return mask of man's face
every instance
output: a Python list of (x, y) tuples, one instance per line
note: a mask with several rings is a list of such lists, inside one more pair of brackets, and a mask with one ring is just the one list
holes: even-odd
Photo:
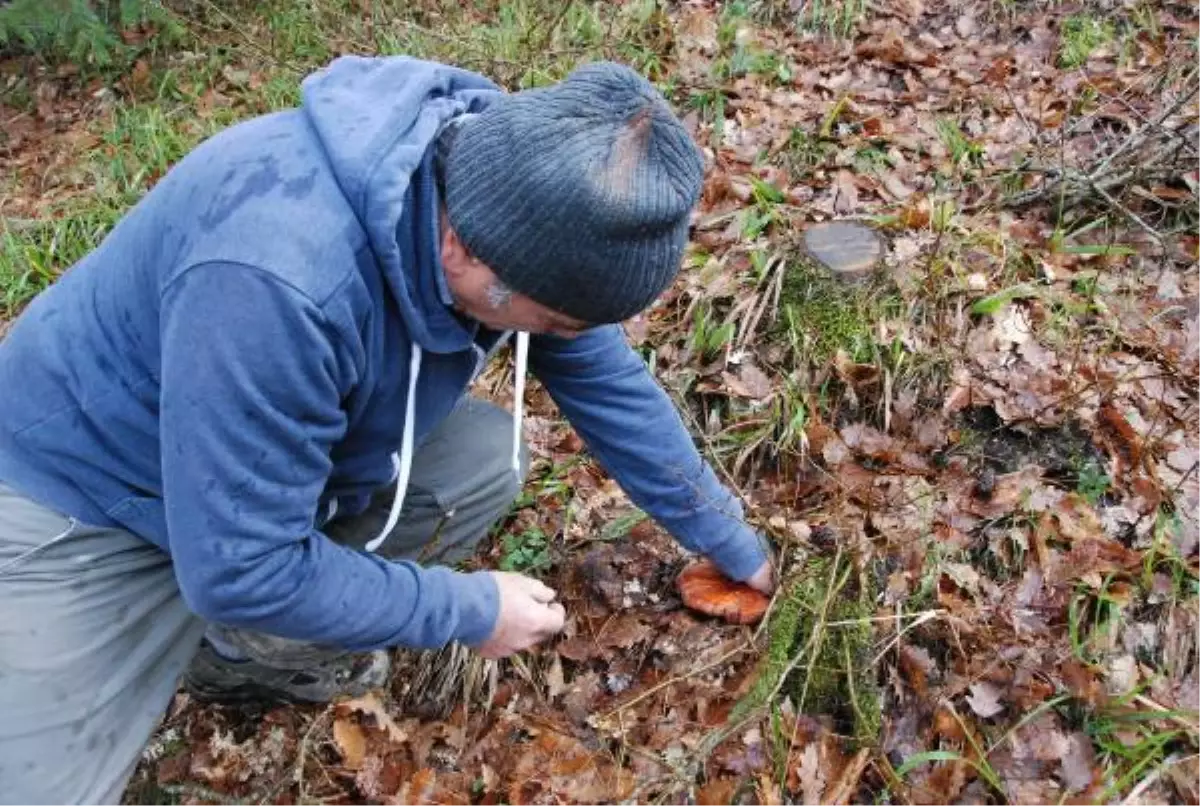
[(550, 334), (569, 339), (581, 335), (590, 325), (555, 311), (522, 294), (506, 291), (493, 271), (470, 254), (450, 226), (444, 225), (441, 257), (446, 279), (458, 311), (491, 329), (499, 331), (514, 330), (537, 334)]

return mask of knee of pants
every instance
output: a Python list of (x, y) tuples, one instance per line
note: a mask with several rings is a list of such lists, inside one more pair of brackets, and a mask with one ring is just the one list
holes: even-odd
[[(493, 480), (498, 479), (504, 482), (497, 494), (508, 495), (508, 501), (517, 496), (530, 469), (530, 454), (528, 445), (522, 436), (519, 441), (519, 468), (513, 469), (514, 418), (509, 412), (488, 402), (468, 397), (443, 424), (422, 451), (428, 450), (428, 454), (418, 457), (419, 464), (426, 458), (443, 467), (432, 475), (446, 476), (446, 470), (463, 482), (472, 479), (476, 488), (491, 488)], [(452, 483), (448, 487), (458, 486)]]

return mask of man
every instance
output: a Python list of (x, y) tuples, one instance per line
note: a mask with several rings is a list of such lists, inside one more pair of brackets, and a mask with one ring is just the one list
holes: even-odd
[[(29, 305), (0, 346), (0, 790), (15, 802), (115, 801), (185, 670), (189, 687), (200, 695), (321, 701), (383, 683), (389, 646), (436, 647), (458, 640), (495, 659), (529, 647), (560, 630), (565, 615), (551, 588), (522, 575), (452, 570), (511, 504), (525, 469), (520, 427), (526, 361), (600, 461), (637, 503), (689, 548), (711, 557), (729, 576), (768, 591), (774, 583), (765, 546), (697, 453), (671, 403), (624, 340), (618, 323), (644, 309), (668, 286), (679, 267), (702, 178), (701, 156), (661, 96), (638, 74), (608, 62), (584, 66), (554, 87), (509, 94), (472, 72), (405, 58), (342, 58), (304, 82), (301, 108), (244, 122), (203, 143), (169, 172), (96, 249)], [(468, 384), (515, 332), (515, 416), (466, 395)]]

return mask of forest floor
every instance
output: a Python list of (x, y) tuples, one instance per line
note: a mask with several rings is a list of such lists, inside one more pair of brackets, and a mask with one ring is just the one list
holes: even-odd
[[(199, 140), (243, 118), (298, 104), (299, 79), (341, 53), (408, 53), (486, 72), (511, 89), (553, 82), (579, 62), (603, 57), (629, 63), (658, 83), (706, 152), (707, 180), (684, 270), (669, 294), (626, 330), (680, 408), (698, 443), (779, 551), (782, 586), (759, 627), (729, 625), (683, 608), (674, 582), (687, 557), (604, 476), (536, 383), (528, 396), (535, 473), (517, 505), (473, 564), (535, 573), (558, 590), (569, 614), (563, 636), (513, 660), (486, 663), (458, 647), (427, 654), (400, 653), (389, 689), (322, 707), (218, 707), (178, 695), (125, 795), (128, 802), (205, 802), (1198, 803), (1198, 460), (1197, 21), (1194, 4), (1107, 0), (653, 2), (271, 0), (260, 4), (200, 0), (125, 26), (109, 61), (9, 50), (0, 67), (0, 319), (14, 317), (29, 298), (95, 245), (125, 210)], [(880, 270), (856, 284), (830, 278), (805, 249), (805, 232), (832, 219), (870, 224), (884, 248)], [(478, 389), (504, 403), (511, 385), (498, 365)]]

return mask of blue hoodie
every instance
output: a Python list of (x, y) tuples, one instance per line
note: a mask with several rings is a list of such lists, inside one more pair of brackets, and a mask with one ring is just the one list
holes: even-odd
[[(125, 528), (169, 552), (184, 600), (199, 615), (214, 622), (358, 650), (398, 645), (436, 647), (453, 640), (476, 644), (491, 633), (497, 614), (497, 588), (489, 575), (393, 561), (335, 544), (319, 530), (326, 512), (356, 514), (397, 475), (394, 453), (408, 452), (453, 409), (478, 369), (479, 357), (501, 337), (454, 315), (439, 260), (439, 207), (430, 146), (447, 119), (487, 107), (500, 90), (478, 74), (407, 58), (346, 58), (304, 81), (302, 107), (242, 122), (207, 140), (176, 165), (119, 223), (102, 244), (29, 305), (0, 344), (0, 480), (36, 500), (89, 524)], [(529, 341), (530, 366), (599, 460), (638, 504), (689, 548), (710, 556), (733, 578), (749, 577), (766, 558), (760, 539), (742, 522), (740, 507), (699, 456), (676, 412), (616, 325), (569, 340), (537, 335)]]

